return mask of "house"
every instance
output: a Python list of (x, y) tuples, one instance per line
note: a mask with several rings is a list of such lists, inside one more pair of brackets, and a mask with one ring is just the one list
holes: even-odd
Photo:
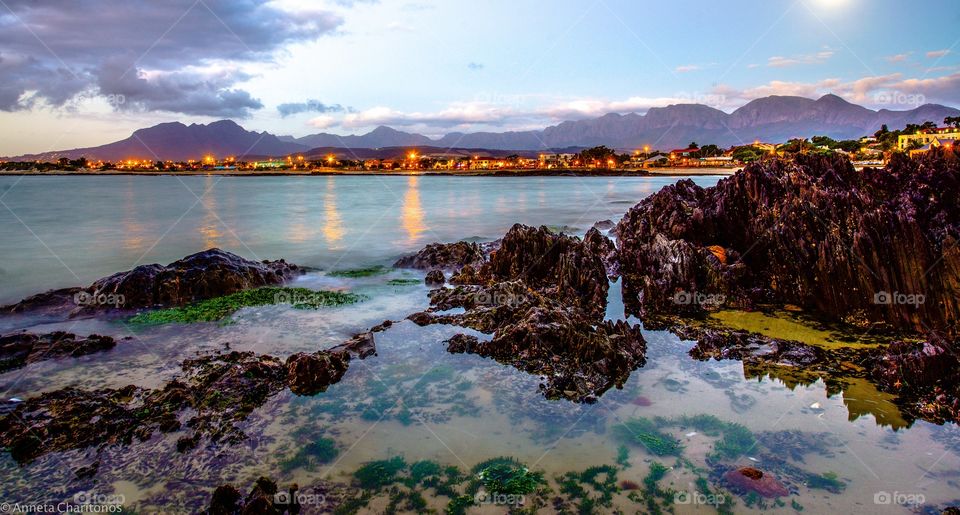
[[(938, 128), (920, 131), (914, 134), (900, 135), (898, 138), (898, 149), (905, 152), (917, 143), (922, 147), (932, 144), (936, 140), (948, 139), (953, 140), (960, 139), (960, 128), (950, 127)], [(936, 146), (941, 146), (937, 143)]]
[(946, 149), (956, 148), (957, 143), (959, 138), (934, 137), (929, 143), (918, 149), (913, 149), (909, 151), (910, 156), (913, 157), (927, 152), (933, 148), (938, 147), (942, 147)]

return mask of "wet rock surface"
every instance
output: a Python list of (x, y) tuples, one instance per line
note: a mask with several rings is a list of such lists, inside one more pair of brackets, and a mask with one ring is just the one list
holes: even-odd
[[(262, 477), (256, 480), (248, 495), (244, 495), (233, 485), (222, 485), (216, 488), (210, 498), (209, 506), (204, 513), (208, 515), (248, 515), (275, 514), (275, 515), (304, 513), (331, 513), (343, 499), (343, 487), (334, 487), (324, 482), (317, 482), (301, 489), (296, 483), (283, 488), (270, 478)], [(301, 499), (310, 501), (307, 509), (300, 503)]]
[(443, 272), (438, 269), (434, 269), (428, 273), (425, 277), (425, 284), (429, 286), (438, 286), (442, 285), (446, 282), (446, 278)]
[(468, 265), (477, 265), (482, 264), (485, 258), (481, 246), (476, 243), (460, 242), (443, 244), (439, 243), (430, 244), (416, 254), (399, 259), (393, 266), (401, 268), (411, 268), (424, 270), (441, 269), (447, 269), (451, 270), (458, 269)]
[(181, 306), (197, 301), (226, 295), (248, 289), (279, 284), (303, 273), (304, 269), (283, 260), (258, 262), (245, 259), (229, 252), (214, 248), (184, 258), (165, 266), (157, 264), (142, 265), (130, 270), (99, 279), (86, 288), (72, 288), (53, 290), (26, 298), (16, 304), (0, 307), (0, 313), (26, 313), (46, 315), (76, 316), (111, 309), (130, 309)]
[[(604, 255), (613, 247), (604, 245), (599, 232), (593, 230), (589, 241), (552, 233), (547, 229), (515, 225), (503, 238), (498, 249), (491, 253), (489, 260), (477, 266), (466, 266), (450, 280), (454, 287), (432, 290), (430, 310), (412, 315), (408, 318), (418, 325), (441, 324), (458, 325), (493, 335), (488, 341), (460, 333), (447, 341), (449, 352), (466, 352), (492, 358), (530, 373), (544, 376), (541, 388), (547, 397), (589, 402), (613, 386), (622, 387), (631, 371), (643, 365), (646, 346), (639, 328), (622, 322), (603, 321), (608, 284)], [(454, 314), (442, 312), (461, 307), (465, 312)]]
[(0, 443), (18, 463), (26, 463), (46, 453), (97, 446), (128, 444), (135, 438), (145, 440), (155, 433), (186, 432), (177, 442), (177, 450), (184, 451), (197, 447), (204, 438), (211, 443), (233, 444), (243, 440), (246, 436), (237, 426), (270, 398), (287, 387), (299, 395), (311, 395), (321, 392), (344, 376), (352, 355), (361, 359), (376, 352), (372, 332), (367, 331), (330, 350), (291, 356), (286, 363), (275, 357), (235, 351), (189, 359), (181, 363), (182, 375), (153, 390), (131, 386), (116, 389), (84, 390), (70, 387), (43, 394), (18, 403), (0, 419)]
[(145, 265), (98, 280), (88, 288), (94, 296), (102, 293), (123, 295), (125, 301), (123, 307), (132, 308), (159, 306), (181, 306), (192, 302), (226, 295), (247, 289), (278, 284), (302, 273), (304, 269), (283, 260), (259, 262), (248, 260), (234, 254), (215, 248), (189, 256), (165, 266), (157, 265)]
[(751, 467), (742, 467), (740, 468), (731, 470), (724, 475), (724, 479), (733, 489), (745, 492), (752, 492), (766, 498), (774, 498), (786, 496), (790, 494), (789, 490), (773, 476), (758, 469)]
[(92, 335), (85, 337), (78, 337), (74, 334), (60, 331), (40, 335), (22, 332), (0, 336), (0, 373), (22, 367), (28, 364), (51, 359), (67, 357), (77, 357), (111, 349), (116, 345), (116, 341), (109, 336)]
[(886, 168), (858, 171), (845, 159), (802, 154), (793, 161), (774, 159), (749, 165), (743, 170), (706, 190), (685, 179), (643, 200), (626, 214), (617, 227), (620, 264), (624, 277), (624, 298), (628, 311), (643, 318), (663, 314), (696, 315), (717, 307), (701, 300), (706, 296), (727, 307), (749, 308), (761, 303), (794, 304), (834, 320), (863, 324), (888, 324), (891, 328), (921, 332), (940, 329), (956, 336), (955, 322), (960, 316), (960, 208), (954, 200), (960, 192), (960, 163), (933, 151), (919, 160), (897, 155)]
[(312, 354), (299, 353), (289, 357), (286, 363), (289, 389), (297, 395), (313, 395), (325, 391), (328, 386), (339, 381), (349, 366), (350, 356), (344, 352), (320, 352)]

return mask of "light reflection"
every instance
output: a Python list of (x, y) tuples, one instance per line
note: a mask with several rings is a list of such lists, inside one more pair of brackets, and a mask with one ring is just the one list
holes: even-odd
[(202, 222), (203, 224), (199, 229), (200, 234), (203, 235), (205, 248), (208, 249), (221, 246), (220, 239), (222, 235), (219, 230), (219, 221), (216, 213), (217, 205), (216, 200), (211, 190), (214, 187), (212, 175), (206, 175), (204, 192), (210, 192), (203, 196), (203, 203), (206, 214)]
[(338, 243), (343, 239), (345, 232), (342, 219), (337, 209), (337, 198), (334, 177), (328, 177), (324, 199), (324, 206), (325, 222), (322, 231), (331, 249), (339, 249), (343, 247)]
[(419, 189), (419, 178), (411, 175), (408, 179), (408, 188), (403, 200), (401, 216), (401, 223), (408, 236), (409, 243), (416, 243), (422, 232), (426, 230), (424, 222), (424, 213), (421, 203)]
[(133, 178), (127, 177), (127, 187), (124, 193), (124, 217), (122, 222), (124, 230), (123, 239), (123, 244), (125, 249), (133, 251), (142, 251), (145, 246), (145, 229), (144, 225), (138, 222), (138, 214), (136, 208), (136, 200), (133, 188)]

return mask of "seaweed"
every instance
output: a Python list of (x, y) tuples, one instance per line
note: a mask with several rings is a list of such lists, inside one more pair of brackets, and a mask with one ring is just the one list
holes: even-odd
[(422, 281), (415, 279), (407, 279), (402, 278), (398, 279), (392, 279), (386, 282), (389, 286), (406, 286), (419, 285)]
[(805, 484), (812, 489), (819, 489), (826, 490), (832, 493), (839, 494), (847, 487), (846, 483), (839, 479), (836, 473), (832, 472), (828, 472), (821, 474), (809, 474), (806, 478)]
[(625, 469), (630, 467), (631, 465), (629, 461), (629, 451), (628, 447), (624, 445), (620, 445), (617, 450), (617, 456), (616, 461), (621, 467)]
[(372, 267), (340, 270), (332, 271), (328, 272), (328, 275), (333, 277), (348, 278), (363, 278), (386, 274), (390, 270), (382, 265), (370, 266)]
[(155, 325), (173, 323), (213, 322), (221, 320), (242, 308), (287, 303), (298, 309), (317, 309), (321, 307), (346, 305), (361, 301), (365, 298), (357, 294), (329, 291), (316, 291), (304, 288), (272, 287), (262, 287), (254, 289), (241, 291), (228, 295), (200, 301), (184, 306), (148, 311), (137, 314), (127, 320), (127, 323), (138, 325)]
[(541, 473), (531, 471), (516, 459), (505, 457), (498, 457), (480, 463), (472, 469), (476, 475), (480, 485), (484, 487), (486, 491), (492, 494), (521, 495), (532, 493), (540, 486), (546, 483)]
[(679, 441), (671, 436), (660, 431), (657, 423), (645, 418), (632, 418), (615, 427), (616, 436), (622, 440), (635, 445), (643, 446), (650, 453), (657, 456), (666, 456), (670, 455), (679, 456), (682, 452), (682, 447)]
[[(567, 495), (572, 500), (577, 500), (578, 513), (585, 514), (593, 513), (597, 506), (611, 507), (614, 494), (618, 493), (620, 489), (617, 485), (617, 478), (618, 468), (610, 465), (590, 467), (582, 472), (569, 472), (557, 478), (561, 492)], [(588, 486), (597, 495), (593, 495), (584, 486)]]
[(309, 443), (303, 447), (291, 457), (280, 462), (280, 468), (283, 472), (287, 472), (300, 468), (309, 468), (318, 463), (328, 463), (332, 461), (339, 455), (339, 451), (334, 440), (330, 438), (321, 437), (316, 440)]
[(398, 480), (398, 474), (407, 468), (407, 462), (401, 457), (397, 456), (386, 460), (380, 460), (368, 462), (355, 471), (353, 475), (358, 482), (359, 486), (365, 489), (378, 490), (383, 487), (392, 484)]

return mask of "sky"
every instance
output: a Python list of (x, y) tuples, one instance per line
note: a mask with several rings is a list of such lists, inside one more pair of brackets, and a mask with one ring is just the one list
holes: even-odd
[(0, 156), (98, 145), (125, 138), (136, 129), (164, 122), (205, 123), (229, 117), (250, 130), (297, 136), (320, 132), (365, 133), (379, 125), (436, 136), (450, 132), (525, 130), (616, 112), (645, 112), (649, 107), (699, 102), (729, 112), (755, 98), (775, 94), (816, 98), (829, 92), (870, 108), (909, 109), (930, 102), (960, 107), (960, 11), (953, 0), (728, 0), (651, 2), (638, 0), (325, 0), (168, 0), (152, 2), (141, 0), (0, 0)]

